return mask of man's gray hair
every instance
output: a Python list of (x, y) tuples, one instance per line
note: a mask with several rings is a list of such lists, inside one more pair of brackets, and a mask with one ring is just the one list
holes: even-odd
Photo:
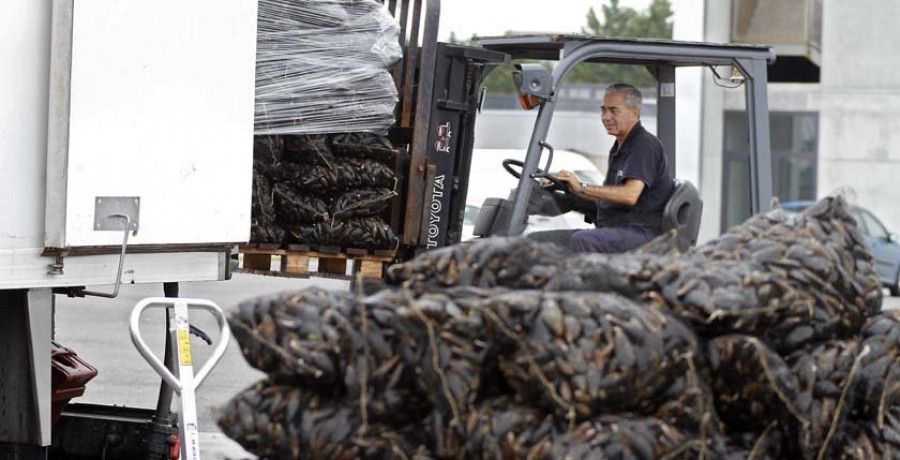
[(624, 83), (616, 83), (609, 85), (605, 90), (606, 94), (614, 92), (625, 94), (625, 106), (632, 108), (636, 108), (640, 112), (642, 105), (642, 94), (637, 88), (632, 85)]

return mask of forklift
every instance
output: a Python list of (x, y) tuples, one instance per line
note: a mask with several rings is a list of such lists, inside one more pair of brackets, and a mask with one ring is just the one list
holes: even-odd
[[(658, 114), (656, 132), (665, 149), (676, 188), (663, 213), (663, 230), (677, 229), (677, 245), (681, 251), (696, 244), (702, 210), (699, 192), (691, 182), (676, 180), (676, 93), (676, 67), (709, 67), (717, 77), (715, 67), (726, 66), (735, 70), (744, 83), (749, 126), (751, 213), (769, 210), (772, 194), (767, 93), (767, 67), (777, 59), (774, 50), (769, 46), (681, 42), (668, 40), (624, 39), (578, 35), (546, 34), (479, 38), (480, 48), (451, 45), (436, 42), (435, 7), (439, 12), (440, 0), (428, 0), (425, 38), (419, 54), (408, 53), (405, 60), (408, 75), (400, 80), (403, 85), (414, 84), (419, 92), (412, 103), (410, 87), (401, 92), (399, 130), (406, 129), (410, 155), (405, 169), (402, 214), (394, 224), (402, 242), (400, 262), (430, 249), (459, 243), (465, 212), (466, 193), (473, 149), (475, 120), (484, 99), (483, 78), (501, 62), (524, 60), (557, 61), (552, 72), (538, 64), (516, 64), (513, 77), (523, 109), (539, 111), (524, 159), (506, 159), (500, 166), (519, 180), (517, 188), (506, 198), (488, 198), (482, 206), (474, 230), (478, 237), (522, 235), (530, 214), (554, 215), (572, 210), (583, 213), (590, 224), (597, 205), (567, 196), (564, 188), (551, 173), (553, 147), (546, 141), (557, 103), (557, 97), (569, 72), (580, 63), (605, 63), (645, 66), (658, 82)], [(540, 180), (548, 180), (556, 186), (540, 187)], [(540, 167), (545, 150), (547, 162)], [(418, 66), (419, 72), (408, 72)]]
[[(658, 105), (657, 134), (665, 149), (667, 159), (676, 187), (663, 212), (663, 231), (677, 229), (676, 240), (678, 248), (683, 251), (696, 244), (702, 210), (702, 202), (695, 186), (689, 182), (676, 179), (675, 69), (679, 67), (705, 67), (730, 66), (744, 77), (750, 134), (751, 204), (753, 213), (767, 210), (771, 200), (771, 165), (767, 97), (767, 66), (774, 63), (776, 56), (772, 49), (765, 46), (698, 43), (640, 39), (617, 39), (579, 35), (552, 35), (548, 34), (481, 38), (481, 46), (488, 50), (502, 52), (515, 60), (558, 60), (552, 73), (540, 64), (517, 64), (513, 77), (523, 108), (527, 110), (539, 109), (524, 161), (508, 159), (501, 165), (520, 182), (508, 199), (489, 198), (482, 207), (475, 228), (475, 236), (515, 236), (523, 233), (529, 214), (555, 215), (573, 210), (583, 213), (587, 222), (592, 223), (597, 204), (568, 196), (564, 185), (550, 173), (554, 148), (546, 141), (556, 107), (557, 97), (568, 73), (577, 65), (583, 63), (606, 63), (643, 66), (656, 78), (658, 86)], [(547, 188), (538, 186), (538, 179), (545, 179), (554, 184)], [(542, 170), (539, 166), (544, 150), (550, 154)], [(518, 172), (510, 166), (518, 166), (522, 169)]]

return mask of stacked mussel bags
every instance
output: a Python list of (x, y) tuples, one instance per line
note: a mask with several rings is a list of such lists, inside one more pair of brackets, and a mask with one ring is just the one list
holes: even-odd
[(418, 293), (406, 288), (386, 288), (369, 295), (312, 289), (244, 302), (229, 317), (230, 326), (248, 362), (269, 377), (236, 396), (222, 409), (219, 423), (224, 433), (253, 453), (266, 458), (542, 458), (711, 458), (722, 430), (695, 361), (701, 347), (695, 334), (669, 313), (654, 310), (618, 294), (568, 293), (466, 287)]
[(396, 179), (392, 168), (396, 151), (386, 138), (369, 133), (344, 133), (331, 135), (321, 134), (270, 136), (255, 136), (254, 177), (251, 241), (266, 243), (288, 243), (368, 249), (394, 249), (398, 241), (392, 230), (382, 217), (396, 195)]
[[(718, 424), (721, 436), (711, 444), (712, 454), (741, 458), (900, 458), (900, 403), (900, 363), (897, 349), (900, 338), (900, 315), (881, 311), (881, 286), (875, 273), (874, 262), (841, 196), (822, 200), (798, 215), (778, 210), (758, 215), (714, 240), (681, 255), (671, 243), (673, 235), (666, 235), (632, 253), (613, 255), (565, 255), (543, 245), (519, 239), (484, 240), (430, 253), (388, 270), (393, 283), (421, 293), (470, 284), (488, 288), (536, 289), (564, 294), (571, 292), (617, 293), (679, 320), (699, 336), (700, 350), (693, 361), (699, 379), (695, 403), (669, 413), (706, 420), (698, 433), (714, 435)], [(696, 409), (711, 400), (714, 409), (697, 417)]]
[(389, 285), (370, 285), (367, 294), (310, 290), (244, 303), (228, 320), (247, 360), (270, 377), (236, 397), (222, 410), (221, 429), (252, 452), (267, 458), (716, 459), (809, 459), (900, 458), (900, 312), (881, 312), (881, 291), (872, 260), (842, 198), (826, 198), (797, 216), (778, 211), (756, 216), (705, 245), (681, 254), (664, 237), (632, 253), (613, 255), (574, 255), (558, 247), (521, 238), (486, 239), (435, 250), (389, 269)]

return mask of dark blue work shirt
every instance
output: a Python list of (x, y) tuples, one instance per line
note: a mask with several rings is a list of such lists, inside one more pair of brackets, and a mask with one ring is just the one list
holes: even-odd
[(625, 225), (641, 226), (657, 231), (661, 230), (663, 209), (674, 191), (674, 181), (670, 174), (663, 147), (657, 137), (650, 133), (638, 122), (626, 138), (620, 149), (617, 140), (610, 152), (608, 167), (604, 185), (610, 186), (623, 185), (626, 179), (639, 179), (646, 185), (636, 204), (632, 206), (614, 204), (602, 200), (598, 201), (597, 227)]

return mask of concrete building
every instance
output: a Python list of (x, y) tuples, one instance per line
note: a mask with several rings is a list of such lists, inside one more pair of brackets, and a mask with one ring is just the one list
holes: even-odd
[[(769, 103), (773, 169), (773, 194), (783, 201), (819, 198), (838, 192), (874, 212), (890, 230), (900, 230), (900, 207), (895, 204), (900, 195), (895, 188), (900, 177), (900, 53), (895, 46), (900, 38), (900, 3), (896, 0), (869, 0), (865, 5), (839, 0), (679, 0), (676, 5), (675, 39), (699, 41), (773, 44), (780, 58), (770, 69)], [(716, 80), (709, 70), (678, 71), (678, 155), (686, 165), (694, 164), (705, 205), (700, 240), (713, 237), (749, 216), (747, 136), (743, 88), (728, 89), (740, 80), (730, 80), (730, 69), (718, 69), (724, 80)], [(679, 175), (691, 174), (680, 169)]]

